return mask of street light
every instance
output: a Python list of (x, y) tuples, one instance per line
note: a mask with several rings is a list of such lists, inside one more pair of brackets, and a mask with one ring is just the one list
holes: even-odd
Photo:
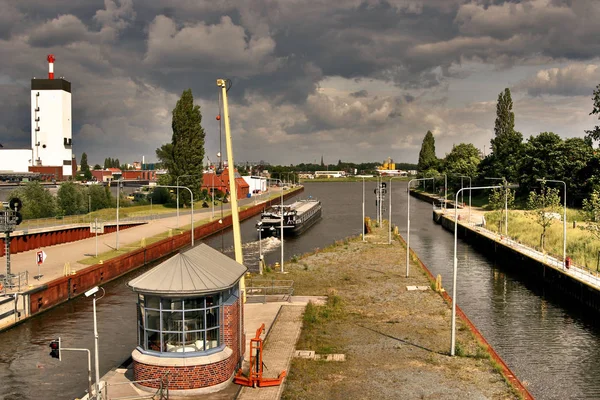
[(503, 177), (501, 178), (491, 177), (487, 177), (484, 179), (493, 180), (502, 180), (505, 188), (505, 236), (509, 237), (508, 236), (508, 208), (507, 204), (508, 192), (508, 184), (507, 180)]
[[(176, 196), (176, 200), (177, 218), (177, 226), (179, 229), (179, 178), (184, 177), (196, 176), (200, 176), (202, 174), (187, 174), (178, 176), (177, 175), (176, 182), (177, 191)], [(214, 208), (213, 210), (213, 218), (214, 216)], [(214, 176), (213, 178), (213, 185), (214, 183)]]
[(280, 225), (281, 233), (280, 231), (281, 249), (281, 257), (280, 272), (283, 273), (284, 271), (284, 222), (283, 224), (284, 216), (284, 197), (283, 195), (284, 189), (283, 185), (281, 188), (281, 216)]
[(362, 235), (362, 241), (365, 242), (365, 178), (363, 175), (362, 180), (362, 225), (361, 229)]
[(566, 183), (561, 180), (552, 180), (543, 178), (545, 179), (537, 179), (535, 180), (540, 181), (562, 183), (564, 186), (564, 203), (563, 226), (563, 269), (565, 268), (566, 262), (566, 252), (567, 234), (567, 230), (566, 226), (567, 222), (566, 214), (567, 206), (567, 192)]
[(121, 179), (117, 179), (117, 202), (116, 223), (116, 250), (119, 250), (119, 205), (120, 193)]
[[(191, 197), (191, 246), (194, 247), (194, 216), (193, 218), (194, 210), (194, 199), (192, 190), (188, 187), (184, 186), (162, 185), (154, 185), (154, 187), (171, 188), (183, 188), (187, 189), (190, 193)], [(149, 187), (149, 185), (144, 185), (144, 187)]]
[[(454, 246), (453, 269), (453, 277), (452, 300), (451, 334), (451, 340), (450, 355), (453, 356), (455, 355), (455, 349), (456, 335), (455, 331), (456, 327), (456, 297), (457, 275), (457, 244), (458, 208), (455, 206), (455, 214), (454, 218), (455, 222), (454, 233)], [(470, 190), (475, 189), (493, 189), (500, 188), (503, 186), (489, 186), (485, 187), (481, 187), (469, 188)], [(455, 205), (458, 203), (458, 196), (464, 189), (462, 188), (456, 192)]]
[[(262, 247), (261, 240), (262, 242), (262, 237), (261, 235), (264, 228), (263, 227), (263, 223), (264, 222), (260, 221), (257, 224), (257, 229), (259, 236), (259, 274), (262, 275), (263, 271), (263, 262)], [(271, 226), (269, 229), (272, 233), (276, 230)]]
[[(469, 190), (469, 215), (468, 219), (470, 225), (471, 222), (471, 190)], [(457, 176), (461, 177), (461, 188), (463, 187), (462, 182), (462, 178), (468, 178), (469, 180), (469, 188), (471, 188), (471, 177), (469, 176), (463, 175), (459, 175)]]
[(444, 209), (447, 209), (447, 175), (448, 174), (444, 173), (440, 175), (444, 175), (445, 180), (444, 183)]
[[(99, 367), (98, 332), (97, 328), (96, 305), (96, 300), (97, 302), (96, 294), (101, 288), (103, 292), (103, 296), (99, 299), (104, 298), (105, 292), (103, 288), (97, 286), (85, 292), (85, 296), (89, 297), (93, 295), (93, 319), (94, 327), (95, 349), (95, 374), (96, 384), (95, 382), (96, 390), (96, 399), (101, 400), (100, 386)], [(90, 399), (92, 395), (90, 392)]]
[(392, 218), (392, 180), (396, 178), (400, 178), (400, 176), (395, 176), (397, 177), (390, 177), (389, 184), (390, 184), (389, 191), (389, 215), (388, 219), (389, 221), (388, 244), (392, 244), (391, 238)]
[(408, 182), (407, 195), (407, 238), (406, 261), (406, 277), (409, 277), (409, 263), (410, 255), (409, 257), (410, 251), (410, 186), (413, 181), (419, 181), (432, 180), (435, 178), (416, 178), (412, 179)]

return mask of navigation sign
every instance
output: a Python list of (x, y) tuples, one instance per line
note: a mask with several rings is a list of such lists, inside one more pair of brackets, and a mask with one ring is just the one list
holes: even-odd
[(47, 256), (45, 252), (42, 250), (41, 250), (36, 253), (36, 260), (38, 265), (39, 265), (43, 264)]
[(38, 275), (34, 276), (34, 279), (38, 279), (37, 280), (41, 279), (42, 275), (40, 269), (41, 265), (44, 263), (47, 256), (45, 252), (42, 250), (40, 250), (36, 252), (36, 260), (38, 267)]

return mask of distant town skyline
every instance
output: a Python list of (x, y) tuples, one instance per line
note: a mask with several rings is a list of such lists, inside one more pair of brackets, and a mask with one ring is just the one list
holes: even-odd
[(429, 129), (435, 135), (437, 156), (444, 157), (456, 143), (471, 143), (487, 154), (493, 133), (497, 95), (506, 87), (512, 90), (516, 125), (525, 138), (550, 130), (564, 138), (581, 137), (599, 121), (591, 115), (593, 88), (600, 83), (600, 23), (600, 1), (534, 0), (515, 1), (467, 0), (418, 0), (266, 1), (193, 1), (147, 2), (128, 0), (91, 0), (87, 2), (24, 0), (0, 3), (0, 88), (0, 142), (5, 148), (26, 147), (31, 141), (30, 79), (47, 77), (46, 54), (55, 54), (55, 74), (72, 82), (73, 122), (73, 150), (78, 162), (85, 151), (90, 165), (102, 164), (105, 157), (119, 158), (123, 162), (156, 162), (155, 149), (171, 140), (171, 112), (183, 90), (191, 88), (202, 113), (207, 159), (215, 163), (219, 149), (219, 99), (216, 78), (230, 78), (233, 83), (229, 98), (235, 160), (265, 160), (276, 166), (320, 161), (322, 154), (329, 165), (341, 161), (357, 163), (393, 158), (397, 163), (416, 163), (422, 140)]

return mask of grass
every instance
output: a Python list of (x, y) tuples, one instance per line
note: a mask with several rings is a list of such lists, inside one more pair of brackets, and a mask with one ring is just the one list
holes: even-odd
[(334, 293), (329, 293), (326, 304), (322, 306), (318, 306), (311, 302), (307, 304), (303, 318), (303, 324), (301, 336), (296, 347), (300, 349), (313, 349), (318, 354), (334, 354), (342, 351), (340, 344), (339, 338), (331, 334), (332, 330), (328, 329), (335, 321), (344, 317), (345, 313), (341, 297)]
[[(598, 257), (600, 250), (600, 241), (593, 233), (581, 228), (585, 225), (578, 222), (578, 227), (574, 228), (572, 222), (581, 215), (578, 210), (567, 210), (567, 254), (576, 265), (598, 272)], [(542, 251), (540, 240), (542, 229), (524, 210), (509, 210), (508, 227), (508, 235), (513, 239), (529, 247)], [(544, 252), (559, 259), (563, 258), (563, 222), (557, 220), (547, 229), (544, 247)], [(499, 219), (504, 220), (504, 214), (497, 211), (485, 213), (487, 229), (498, 233)], [(572, 219), (569, 223), (569, 215)]]

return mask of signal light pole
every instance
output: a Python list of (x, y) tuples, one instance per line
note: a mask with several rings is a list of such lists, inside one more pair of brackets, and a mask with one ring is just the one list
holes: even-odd
[[(58, 358), (62, 362), (62, 351), (83, 351), (87, 352), (88, 364), (88, 398), (92, 399), (92, 389), (91, 366), (91, 354), (89, 349), (79, 348), (61, 348), (61, 339), (59, 336), (57, 339), (50, 342), (49, 346), (51, 349), (50, 356), (54, 358)], [(98, 393), (97, 393), (95, 398), (99, 398)]]
[(0, 230), (5, 233), (5, 243), (6, 265), (6, 274), (4, 278), (6, 288), (13, 288), (10, 255), (10, 232), (14, 231), (16, 226), (22, 222), (22, 217), (19, 211), (21, 210), (22, 206), (21, 200), (17, 198), (13, 198), (7, 203), (1, 203), (5, 208), (4, 210), (0, 210)]

